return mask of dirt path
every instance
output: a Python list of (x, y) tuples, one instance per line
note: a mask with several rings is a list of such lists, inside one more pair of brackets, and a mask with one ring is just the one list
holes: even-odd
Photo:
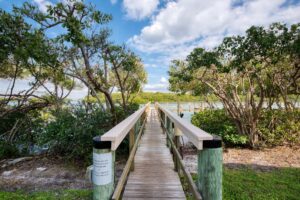
[[(239, 149), (235, 148), (231, 148), (224, 150), (223, 157), (223, 162), (226, 167), (230, 168), (234, 168), (249, 167), (256, 170), (270, 170), (275, 168), (288, 167), (295, 167), (300, 168), (300, 147), (289, 147), (280, 146), (272, 148), (261, 150)], [(184, 158), (184, 161), (189, 171), (195, 173), (197, 170), (197, 156), (195, 151), (186, 151)]]
[[(13, 166), (7, 167), (3, 169), (0, 168), (0, 190), (10, 191), (23, 190), (28, 192), (35, 191), (49, 190), (62, 189), (87, 189), (92, 187), (92, 184), (85, 178), (86, 168), (84, 167), (78, 167), (78, 164), (68, 164), (64, 163), (63, 159), (36, 158), (28, 161), (21, 162)], [(116, 176), (119, 177), (121, 173), (124, 166), (125, 161), (121, 160), (117, 162)]]

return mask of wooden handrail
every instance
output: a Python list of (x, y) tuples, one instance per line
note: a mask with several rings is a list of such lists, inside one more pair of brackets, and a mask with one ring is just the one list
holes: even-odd
[(144, 113), (146, 109), (150, 104), (151, 103), (148, 103), (138, 110), (121, 122), (114, 127), (103, 135), (101, 137), (101, 141), (111, 141), (111, 150), (115, 151), (124, 139), (131, 129), (135, 124), (143, 113)]
[(146, 119), (148, 117), (145, 117), (145, 118), (137, 136), (135, 143), (131, 151), (128, 159), (125, 166), (121, 176), (116, 187), (112, 196), (112, 200), (116, 200), (120, 199), (121, 194), (128, 176), (134, 159), (134, 157), (136, 153), (137, 149), (142, 133), (143, 130), (145, 125)]
[(184, 120), (177, 115), (177, 114), (170, 111), (164, 108), (163, 107), (163, 106), (158, 103), (156, 103), (156, 105), (158, 108), (160, 110), (172, 121), (177, 128), (181, 130), (181, 131), (189, 140), (189, 141), (193, 143), (198, 150), (201, 150), (203, 147), (203, 141), (206, 140), (213, 140), (213, 136), (190, 123), (185, 120)]
[(196, 185), (193, 180), (192, 177), (188, 171), (185, 167), (184, 163), (179, 152), (174, 143), (170, 132), (167, 128), (166, 125), (162, 119), (160, 115), (159, 114), (160, 121), (161, 121), (163, 125), (163, 129), (165, 130), (167, 137), (167, 138), (169, 141), (174, 154), (179, 162), (181, 168), (184, 174), (184, 175), (187, 179), (189, 186), (191, 189), (195, 200), (202, 200), (201, 194), (199, 192)]

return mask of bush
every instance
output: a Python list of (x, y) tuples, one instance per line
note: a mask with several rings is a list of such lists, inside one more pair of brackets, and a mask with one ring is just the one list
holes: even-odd
[(269, 146), (286, 144), (293, 145), (300, 143), (300, 111), (296, 110), (292, 112), (289, 112), (281, 110), (263, 110), (263, 116), (260, 120), (258, 126), (261, 141), (261, 145), (265, 145)]
[[(45, 127), (44, 131), (39, 134), (39, 144), (42, 145), (47, 144), (49, 148), (49, 153), (62, 156), (68, 159), (77, 160), (90, 161), (92, 150), (92, 138), (98, 135), (102, 135), (114, 126), (112, 123), (113, 119), (112, 115), (108, 112), (103, 112), (100, 108), (96, 108), (87, 114), (85, 107), (79, 105), (66, 108), (58, 112), (53, 112), (54, 120)], [(120, 121), (133, 112), (138, 108), (137, 105), (130, 105), (126, 112), (122, 109), (118, 107), (116, 108), (117, 112), (117, 120)], [(128, 143), (124, 142), (126, 143), (120, 146), (120, 150), (124, 149), (128, 149)]]
[(213, 134), (221, 136), (223, 140), (226, 145), (244, 145), (248, 142), (248, 138), (246, 136), (242, 136), (238, 134), (236, 127), (234, 123), (226, 114), (224, 110), (219, 109), (217, 110), (207, 110), (201, 111), (193, 115), (192, 120), (192, 124), (193, 124), (198, 127), (211, 134)]
[[(260, 146), (270, 146), (288, 144), (292, 145), (300, 143), (300, 111), (288, 112), (284, 110), (262, 110), (262, 116), (259, 120), (258, 125), (258, 130), (260, 138)], [(215, 134), (221, 136), (226, 145), (243, 145), (248, 144), (248, 140), (247, 136), (239, 135), (236, 127), (234, 123), (222, 108), (217, 110), (205, 110), (195, 114), (192, 118), (192, 123), (196, 126), (202, 129), (211, 134)]]
[(10, 143), (4, 141), (0, 141), (0, 160), (8, 158), (13, 158), (19, 156), (19, 152), (16, 146)]
[(41, 113), (39, 110), (35, 110), (25, 113), (16, 111), (12, 113), (8, 114), (1, 118), (0, 123), (0, 142), (1, 140), (0, 149), (1, 153), (0, 154), (0, 159), (5, 158), (14, 157), (28, 154), (31, 146), (36, 143), (37, 139), (37, 133), (41, 131), (45, 124), (44, 120), (41, 117)]

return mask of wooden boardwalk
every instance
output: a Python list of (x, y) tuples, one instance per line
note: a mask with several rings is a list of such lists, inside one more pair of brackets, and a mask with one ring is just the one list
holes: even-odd
[(145, 132), (141, 140), (135, 156), (135, 165), (134, 170), (130, 174), (124, 191), (123, 198), (124, 200), (151, 199), (158, 199), (179, 200), (186, 199), (178, 174), (174, 170), (174, 165), (172, 157), (169, 150), (166, 145), (166, 136), (163, 132), (155, 109), (151, 108), (147, 120), (145, 127)]

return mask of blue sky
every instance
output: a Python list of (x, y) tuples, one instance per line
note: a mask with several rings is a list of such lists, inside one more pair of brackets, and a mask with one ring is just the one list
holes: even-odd
[[(148, 73), (148, 84), (144, 86), (144, 91), (161, 91), (166, 92), (168, 85), (168, 65), (172, 59), (183, 59), (193, 48), (201, 46), (209, 49), (214, 47), (220, 43), (225, 36), (241, 34), (252, 25), (258, 25), (267, 26), (271, 23), (276, 22), (283, 22), (289, 24), (300, 22), (300, 0), (208, 0), (105, 0), (88, 0), (85, 2), (90, 2), (96, 5), (97, 9), (113, 15), (113, 21), (108, 25), (112, 30), (112, 35), (111, 40), (118, 44), (126, 44), (141, 57)], [(0, 7), (5, 10), (10, 10), (13, 4), (20, 6), (25, 1), (21, 0), (0, 0)], [(29, 0), (37, 5), (42, 11), (49, 4), (65, 0)]]

